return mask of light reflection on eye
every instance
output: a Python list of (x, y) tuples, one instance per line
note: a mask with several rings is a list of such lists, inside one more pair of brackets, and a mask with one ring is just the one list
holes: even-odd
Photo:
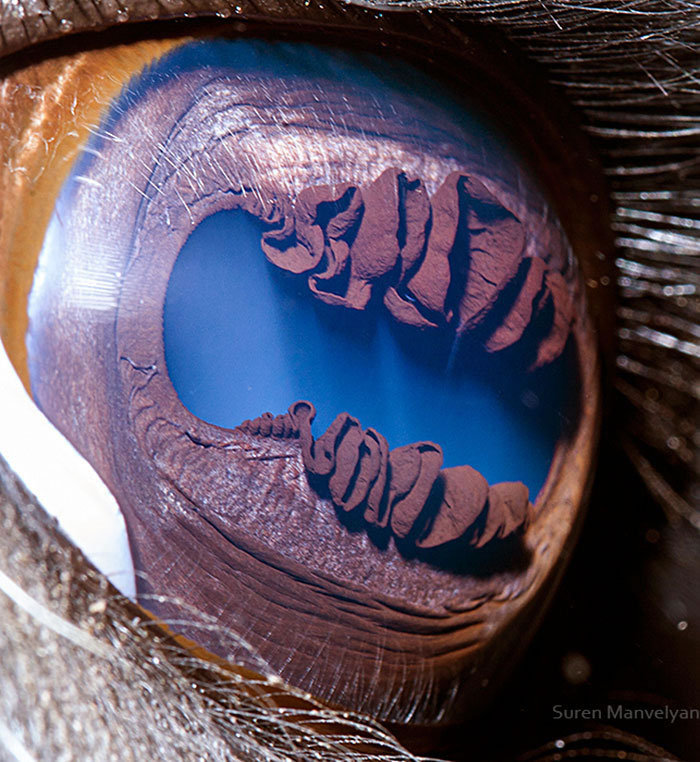
[[(33, 393), (44, 411), (95, 464), (125, 511), (136, 565), (145, 574), (139, 592), (178, 595), (244, 630), (285, 678), (329, 700), (393, 719), (433, 717), (452, 708), (445, 701), (498, 604), (532, 594), (546, 549), (548, 502), (581, 429), (576, 408), (585, 321), (567, 245), (533, 181), (526, 179), (507, 148), (454, 119), (458, 109), (435, 84), (430, 101), (370, 57), (306, 50), (301, 67), (294, 44), (268, 54), (269, 43), (229, 43), (240, 58), (193, 65), (191, 49), (129, 86), (88, 147), (63, 191), (47, 234), (30, 304), (29, 365)], [(526, 482), (536, 507), (515, 507), (511, 490), (502, 502), (470, 473), (474, 467), (493, 482)], [(297, 399), (310, 399), (325, 420), (310, 440)], [(400, 183), (422, 183), (425, 218), (419, 222)], [(419, 550), (436, 526), (448, 538), (438, 555)], [(394, 185), (377, 194), (377, 182), (391, 169)], [(387, 684), (371, 692), (377, 663)], [(198, 632), (195, 638), (216, 652), (222, 645)], [(177, 612), (166, 603), (155, 611), (167, 619)], [(350, 298), (357, 283), (368, 299)], [(412, 697), (396, 710), (397, 695)], [(264, 246), (278, 242), (274, 257)]]

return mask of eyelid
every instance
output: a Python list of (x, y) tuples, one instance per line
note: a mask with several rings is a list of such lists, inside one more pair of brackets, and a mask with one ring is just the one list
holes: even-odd
[(61, 529), (110, 580), (126, 597), (135, 598), (135, 583), (134, 570), (123, 517), (115, 499), (91, 466), (37, 408), (24, 389), (7, 356), (4, 347), (0, 341), (0, 421), (0, 451), (8, 464), (47, 512), (57, 520)]
[(185, 18), (205, 18), (277, 21), (282, 24), (291, 22), (334, 23), (345, 25), (353, 21), (374, 23), (382, 17), (382, 13), (351, 2), (335, 4), (332, 0), (325, 3), (286, 3), (279, 0), (267, 0), (262, 9), (256, 0), (237, 0), (235, 4), (227, 0), (175, 0), (166, 4), (155, 0), (122, 0), (118, 3), (101, 4), (87, 4), (69, 0), (60, 4), (60, 9), (54, 11), (49, 1), (46, 7), (20, 0), (12, 12), (3, 9), (0, 32), (0, 58), (38, 44), (79, 33), (94, 32), (126, 23), (162, 21)]

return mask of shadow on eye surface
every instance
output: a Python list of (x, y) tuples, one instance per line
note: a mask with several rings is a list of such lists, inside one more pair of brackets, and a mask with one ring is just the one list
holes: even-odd
[(291, 400), (290, 399), (290, 401), (291, 401)]

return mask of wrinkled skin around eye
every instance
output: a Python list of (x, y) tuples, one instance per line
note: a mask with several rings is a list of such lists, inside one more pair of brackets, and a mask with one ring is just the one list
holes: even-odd
[[(142, 743), (147, 744), (149, 738), (154, 737), (148, 730), (149, 722), (152, 722), (152, 727), (156, 727), (156, 721), (155, 717), (150, 717), (146, 714), (144, 714), (141, 719), (141, 724), (133, 723), (132, 727), (138, 727), (138, 731), (135, 735), (140, 739)], [(83, 701), (83, 704), (74, 705), (73, 709), (78, 715), (89, 716), (89, 710), (88, 708), (90, 701), (87, 697), (91, 695), (89, 690), (81, 697), (79, 694), (70, 698), (69, 700), (76, 701)], [(65, 663), (68, 664), (83, 665), (84, 660), (79, 655), (77, 656), (69, 652), (61, 655), (65, 657)], [(217, 741), (213, 740), (217, 737), (218, 730), (211, 729), (211, 734), (207, 743), (211, 748), (211, 754), (212, 758), (216, 758), (214, 755), (216, 754), (215, 747)], [(48, 749), (51, 743), (53, 743), (51, 731), (49, 731), (43, 739), (47, 742), (38, 748)], [(149, 751), (144, 751), (143, 754), (149, 758), (158, 758), (157, 744)], [(533, 18), (538, 18), (539, 7), (532, 7), (527, 9), (531, 14)], [(162, 689), (158, 686), (157, 673), (150, 675), (151, 679), (157, 680), (152, 684), (157, 687), (151, 689), (158, 692)], [(609, 523), (605, 521), (598, 524), (597, 528), (605, 532), (609, 527)], [(85, 752), (87, 758), (98, 758), (99, 752), (95, 753)], [(555, 725), (552, 730), (551, 738), (554, 738), (558, 730)], [(41, 596), (42, 594), (39, 588), (35, 588), (34, 591), (36, 596)], [(543, 721), (541, 715), (533, 717), (535, 722)], [(123, 740), (127, 736), (123, 735), (117, 735), (113, 742), (116, 742), (118, 738)], [(542, 19), (541, 23), (545, 25), (552, 23), (547, 19)], [(80, 25), (82, 16), (75, 19), (75, 24)], [(136, 748), (136, 738), (132, 736), (130, 741), (134, 744), (134, 748)], [(18, 727), (13, 718), (12, 722), (14, 729)], [(19, 496), (15, 498), (18, 503), (23, 500)], [(161, 737), (160, 741), (165, 741), (167, 744), (167, 737)], [(608, 503), (608, 508), (613, 509), (615, 505)], [(692, 618), (692, 610), (687, 614), (688, 618)], [(596, 617), (596, 612), (594, 611), (591, 615), (592, 619)], [(653, 363), (653, 359), (646, 358), (648, 363)], [(128, 692), (121, 693), (122, 697), (128, 696)], [(629, 25), (628, 31), (634, 29), (633, 25)], [(643, 499), (643, 495), (639, 494), (634, 496)], [(499, 718), (499, 723), (503, 723), (503, 717)], [(99, 612), (100, 608), (98, 604), (95, 611)], [(651, 755), (654, 753), (647, 749), (647, 753)], [(8, 485), (9, 481), (5, 480), (3, 484)], [(86, 610), (89, 604), (87, 601), (85, 605)], [(52, 716), (51, 710), (49, 708), (49, 716)], [(56, 718), (56, 713), (52, 713), (55, 720)], [(98, 736), (96, 732), (94, 737), (96, 740)], [(552, 25), (551, 29), (554, 30), (556, 26)], [(117, 618), (121, 616), (121, 614), (116, 614)], [(605, 625), (599, 622), (604, 629)], [(201, 752), (201, 743), (198, 748)], [(25, 583), (29, 586), (32, 582)], [(633, 30), (631, 36), (634, 37), (634, 33)], [(42, 569), (47, 568), (42, 565)], [(681, 641), (681, 651), (683, 641)], [(692, 751), (688, 754), (693, 755)], [(692, 625), (690, 629), (692, 633)], [(172, 736), (170, 736), (171, 742), (172, 740)], [(27, 739), (26, 743), (30, 743)], [(14, 615), (14, 610), (11, 614)], [(99, 598), (97, 602), (99, 605)], [(83, 621), (81, 618), (79, 621)]]

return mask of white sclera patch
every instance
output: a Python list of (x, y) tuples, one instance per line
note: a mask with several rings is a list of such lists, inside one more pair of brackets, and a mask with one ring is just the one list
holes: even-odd
[(57, 520), (62, 531), (86, 556), (126, 596), (135, 599), (135, 575), (123, 517), (115, 499), (92, 467), (38, 409), (23, 387), (0, 341), (0, 451), (10, 467), (48, 513)]

